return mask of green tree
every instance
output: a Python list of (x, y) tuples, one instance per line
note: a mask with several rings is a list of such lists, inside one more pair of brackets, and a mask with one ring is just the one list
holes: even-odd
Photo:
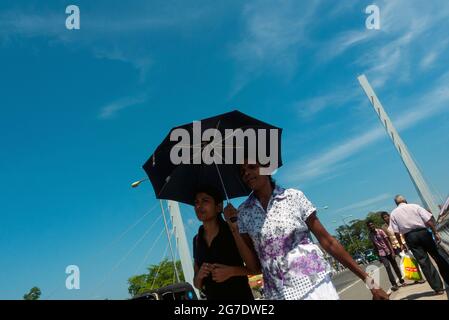
[(366, 225), (368, 220), (373, 222), (375, 226), (380, 228), (384, 222), (382, 220), (379, 212), (369, 212), (365, 219), (359, 219), (350, 221), (348, 225), (343, 225), (339, 226), (336, 230), (337, 233), (336, 238), (345, 248), (351, 255), (358, 253), (362, 253), (368, 249), (372, 249), (373, 247), (372, 243), (369, 239), (369, 231)]
[[(128, 279), (128, 288), (129, 294), (133, 297), (140, 294), (175, 283), (176, 279), (173, 262), (167, 259), (165, 259), (158, 264), (147, 267), (148, 273), (133, 276)], [(184, 276), (182, 270), (181, 262), (178, 260), (176, 263), (176, 267), (179, 274), (180, 279), (181, 283), (185, 281)]]
[(29, 293), (25, 294), (23, 297), (24, 300), (38, 300), (40, 298), (41, 294), (41, 290), (37, 287), (34, 287), (30, 289)]

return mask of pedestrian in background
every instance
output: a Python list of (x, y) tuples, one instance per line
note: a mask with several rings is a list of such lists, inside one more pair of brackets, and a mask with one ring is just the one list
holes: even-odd
[(391, 290), (396, 292), (398, 289), (397, 281), (396, 280), (390, 267), (392, 267), (398, 278), (401, 285), (406, 284), (402, 277), (399, 267), (395, 259), (396, 255), (393, 247), (386, 233), (381, 229), (376, 228), (372, 221), (367, 221), (367, 225), (369, 232), (369, 238), (373, 244), (375, 249), (377, 252), (380, 260), (383, 264), (387, 272), (388, 277), (392, 285)]
[[(398, 256), (401, 251), (401, 247), (393, 231), (390, 227), (390, 216), (388, 212), (384, 211), (383, 211), (379, 213), (381, 217), (384, 222), (384, 223), (381, 227), (381, 229), (385, 232), (389, 239), (395, 253)], [(401, 236), (402, 242), (405, 243), (405, 239), (404, 241), (402, 234)]]
[[(397, 195), (394, 200), (397, 206), (392, 212), (390, 218), (390, 227), (394, 232), (398, 241), (404, 250), (404, 245), (400, 236), (402, 233), (408, 247), (412, 252), (426, 278), (430, 285), (437, 295), (444, 294), (444, 287), (442, 281), (438, 272), (430, 260), (429, 255), (433, 258), (437, 265), (442, 278), (449, 286), (449, 264), (439, 252), (437, 245), (441, 240), (440, 236), (435, 227), (435, 222), (431, 213), (418, 205), (414, 204), (408, 204), (405, 198), (401, 195)], [(430, 233), (427, 228), (432, 229), (435, 241)]]

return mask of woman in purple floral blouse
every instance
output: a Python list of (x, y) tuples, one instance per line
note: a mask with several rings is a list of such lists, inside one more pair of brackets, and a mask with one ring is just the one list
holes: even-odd
[(320, 222), (316, 215), (316, 210), (312, 204), (301, 191), (293, 189), (284, 189), (274, 183), (271, 176), (259, 174), (260, 165), (244, 163), (241, 167), (241, 176), (244, 183), (253, 191), (246, 201), (239, 206), (237, 211), (230, 203), (224, 210), (226, 219), (231, 229), (239, 251), (248, 269), (254, 274), (262, 272), (264, 277), (264, 292), (267, 299), (279, 300), (283, 299), (300, 300), (339, 299), (338, 295), (330, 279), (331, 267), (324, 258), (323, 253), (319, 247), (310, 240), (310, 231), (314, 234), (323, 249), (347, 267), (368, 285), (372, 293), (374, 299), (388, 299), (388, 295), (383, 291), (365, 271), (361, 269), (335, 238), (330, 235)]

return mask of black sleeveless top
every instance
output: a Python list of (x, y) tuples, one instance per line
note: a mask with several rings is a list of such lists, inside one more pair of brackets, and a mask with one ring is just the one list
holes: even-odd
[[(209, 248), (204, 238), (204, 230), (203, 226), (200, 227), (198, 233), (193, 240), (193, 253), (196, 264), (200, 268), (203, 263), (217, 263), (230, 266), (244, 266), (243, 261), (236, 245), (231, 230), (225, 221), (220, 216), (219, 221), (219, 232), (212, 241)], [(204, 280), (205, 294), (208, 300), (254, 300), (249, 284), (247, 276), (238, 276), (232, 277), (221, 283), (214, 282), (211, 274)]]

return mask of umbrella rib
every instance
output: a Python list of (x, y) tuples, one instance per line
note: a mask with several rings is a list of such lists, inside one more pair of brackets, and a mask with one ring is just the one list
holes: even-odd
[[(159, 198), (161, 194), (164, 190), (166, 186), (167, 186), (170, 181), (170, 179), (167, 180), (169, 181), (166, 180), (160, 191), (158, 193), (158, 198)], [(170, 177), (170, 176), (171, 175), (167, 176)]]
[[(222, 138), (220, 142), (224, 141), (235, 135), (235, 131), (236, 129), (234, 129), (232, 133), (230, 135), (226, 136), (223, 138)], [(242, 128), (237, 128), (237, 129), (241, 129)]]
[[(176, 145), (171, 148), (180, 147), (186, 147), (190, 149), (201, 147), (202, 143), (198, 144), (192, 145)], [(214, 147), (219, 143), (217, 142), (222, 142), (228, 139), (233, 136), (234, 136), (235, 132), (233, 132), (233, 133), (227, 136), (226, 136), (219, 141), (212, 143), (212, 147)], [(152, 156), (154, 157), (155, 156), (163, 151), (164, 150), (158, 150), (160, 151), (155, 151)], [(242, 147), (235, 147), (231, 145), (231, 146), (228, 147), (236, 149), (239, 148), (244, 148)], [(218, 132), (218, 128), (221, 120), (219, 120), (219, 121), (216, 128)], [(214, 135), (214, 139), (215, 141), (215, 137)], [(228, 145), (224, 145), (225, 147)], [(237, 128), (240, 129), (242, 128)], [(194, 157), (195, 159), (195, 156)]]
[[(190, 149), (197, 148), (197, 146), (191, 145), (176, 145), (172, 147), (175, 148), (180, 148), (178, 149), (184, 148), (188, 148)], [(230, 145), (222, 145), (222, 147), (228, 148), (239, 149), (244, 148), (242, 147)], [(215, 146), (215, 143), (210, 144), (213, 146)]]

